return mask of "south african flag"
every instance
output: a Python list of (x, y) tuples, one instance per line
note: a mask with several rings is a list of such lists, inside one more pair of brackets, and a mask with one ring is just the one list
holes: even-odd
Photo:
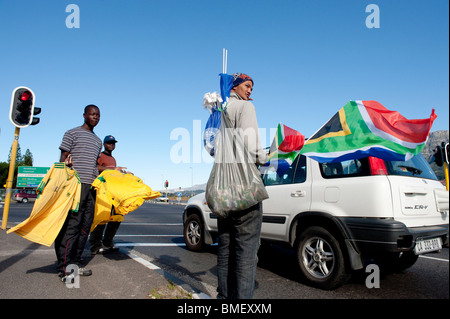
[(433, 108), (430, 118), (409, 120), (396, 111), (390, 111), (376, 101), (350, 101), (343, 107), (318, 131), (306, 141), (300, 153), (319, 162), (335, 162), (372, 156), (387, 160), (406, 161), (419, 153), (423, 148), (427, 140), (433, 122), (437, 117)]
[(285, 125), (280, 123), (278, 126), (277, 131), (269, 151), (268, 162), (267, 164), (260, 168), (260, 171), (265, 174), (268, 167), (275, 167), (278, 175), (282, 176), (284, 173), (294, 161), (305, 142), (305, 138), (302, 134), (295, 130)]

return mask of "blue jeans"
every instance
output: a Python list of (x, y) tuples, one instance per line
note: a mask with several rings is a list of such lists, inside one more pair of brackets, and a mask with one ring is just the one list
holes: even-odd
[(218, 264), (217, 268), (218, 276), (218, 294), (217, 298), (238, 299), (250, 299), (253, 297), (257, 260), (257, 254), (260, 244), (260, 239), (262, 220), (262, 214), (261, 203), (243, 211), (231, 213), (226, 219), (218, 218), (219, 245), (218, 248)]

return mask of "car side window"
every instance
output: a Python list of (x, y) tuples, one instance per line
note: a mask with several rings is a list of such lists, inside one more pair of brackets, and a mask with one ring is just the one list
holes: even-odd
[(292, 164), (282, 176), (279, 175), (276, 170), (275, 167), (271, 167), (267, 170), (266, 174), (263, 175), (264, 184), (267, 186), (273, 185), (290, 184), (292, 183), (292, 179), (294, 174), (294, 167)]
[(296, 160), (297, 163), (293, 183), (302, 183), (306, 181), (306, 157), (302, 155), (299, 155)]
[(287, 184), (298, 183), (303, 183), (306, 179), (306, 157), (300, 154), (293, 163), (284, 173), (282, 176), (278, 174), (275, 167), (270, 167), (263, 176), (263, 181), (266, 186)]
[(324, 178), (337, 178), (359, 176), (366, 176), (370, 175), (370, 170), (367, 159), (363, 158), (364, 159), (350, 160), (333, 163), (324, 163), (320, 164), (321, 173)]

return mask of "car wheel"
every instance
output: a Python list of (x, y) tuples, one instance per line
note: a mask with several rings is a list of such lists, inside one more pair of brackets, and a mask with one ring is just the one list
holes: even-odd
[(297, 259), (302, 274), (310, 284), (316, 287), (329, 290), (334, 289), (346, 282), (348, 278), (345, 267), (344, 255), (339, 243), (334, 236), (325, 229), (317, 226), (313, 226), (308, 228), (301, 233), (296, 242)]
[(27, 198), (23, 198), (22, 201), (22, 203), (28, 203), (28, 199)]
[(187, 219), (184, 225), (184, 238), (186, 245), (189, 250), (196, 251), (202, 251), (205, 245), (204, 243), (203, 228), (204, 226), (202, 222), (200, 217), (196, 214), (191, 214)]

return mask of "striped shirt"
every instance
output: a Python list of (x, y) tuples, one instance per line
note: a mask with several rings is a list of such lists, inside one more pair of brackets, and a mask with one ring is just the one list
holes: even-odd
[(60, 148), (61, 151), (68, 152), (72, 155), (73, 168), (76, 170), (82, 183), (88, 184), (92, 184), (92, 183), (98, 175), (97, 164), (97, 160), (100, 154), (102, 147), (102, 140), (92, 131), (85, 129), (80, 126), (67, 131), (64, 135)]

